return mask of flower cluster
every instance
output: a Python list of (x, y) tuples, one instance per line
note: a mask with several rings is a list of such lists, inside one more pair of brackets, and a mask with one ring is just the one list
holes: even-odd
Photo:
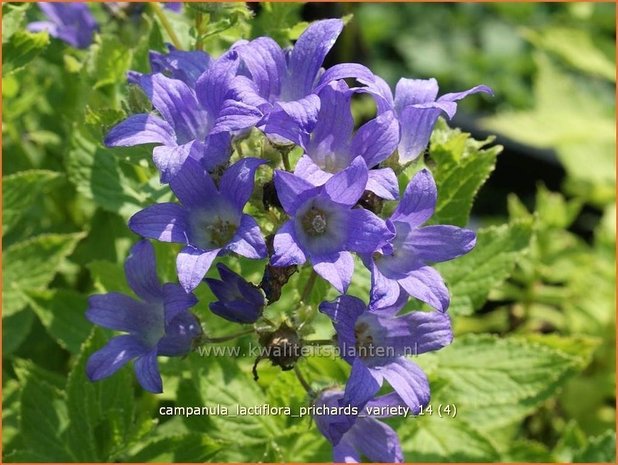
[[(324, 70), (321, 65), (343, 28), (343, 21), (332, 19), (311, 23), (292, 48), (284, 50), (268, 36), (237, 43), (217, 59), (201, 51), (182, 51), (171, 47), (168, 54), (151, 52), (151, 74), (129, 72), (129, 82), (139, 87), (152, 103), (153, 111), (130, 116), (109, 131), (104, 143), (111, 148), (155, 143), (151, 156), (163, 183), (168, 184), (178, 201), (150, 205), (130, 218), (129, 228), (144, 239), (135, 245), (126, 263), (127, 280), (141, 302), (117, 293), (91, 296), (87, 316), (93, 323), (130, 334), (116, 337), (89, 359), (87, 370), (91, 380), (103, 379), (134, 358), (137, 378), (147, 391), (162, 392), (156, 357), (185, 355), (194, 343), (208, 341), (190, 310), (197, 302), (192, 292), (204, 281), (218, 300), (208, 304), (213, 313), (234, 323), (251, 324), (259, 320), (265, 307), (278, 299), (288, 279), (300, 267), (308, 263), (315, 277), (320, 276), (341, 294), (336, 300), (319, 304), (319, 310), (332, 320), (342, 356), (352, 367), (345, 389), (330, 388), (317, 393), (308, 387), (314, 406), (353, 406), (359, 413), (371, 405), (403, 405), (415, 414), (429, 401), (430, 389), (424, 372), (405, 356), (441, 349), (452, 341), (448, 288), (432, 264), (460, 257), (474, 248), (476, 237), (473, 231), (449, 225), (427, 224), (436, 209), (437, 187), (429, 170), (420, 167), (401, 195), (395, 167), (414, 162), (425, 149), (438, 115), (454, 116), (458, 100), (474, 92), (492, 92), (485, 86), (439, 97), (436, 80), (400, 79), (394, 96), (386, 83), (361, 64), (345, 63)], [(384, 463), (403, 460), (396, 433), (384, 423), (366, 414), (316, 416), (317, 427), (333, 445), (335, 461), (358, 461), (361, 454)], [(179, 284), (161, 284), (156, 276), (153, 250), (147, 239), (182, 244), (176, 263)], [(255, 286), (220, 262), (216, 265), (221, 279), (204, 278), (215, 261), (231, 255), (267, 260), (261, 284)], [(254, 193), (271, 187), (272, 200), (259, 207), (273, 211), (275, 235), (263, 237), (264, 225), (246, 211), (246, 204), (258, 205)], [(355, 254), (372, 275), (368, 303), (346, 294), (354, 275)], [(351, 109), (352, 99), (361, 93), (376, 101), (377, 115), (356, 129)], [(257, 135), (282, 157), (248, 157), (235, 147), (240, 140)], [(285, 344), (297, 348), (304, 343), (293, 325), (286, 322), (277, 331), (259, 338), (267, 344)], [(432, 311), (402, 311), (411, 297), (428, 305)], [(288, 354), (285, 361), (270, 359), (284, 369), (292, 368), (298, 356)], [(294, 145), (303, 153), (292, 167), (288, 155)], [(386, 383), (393, 389), (389, 394), (375, 398)], [(383, 203), (390, 202), (389, 215), (382, 215)], [(367, 197), (377, 201), (369, 208)]]

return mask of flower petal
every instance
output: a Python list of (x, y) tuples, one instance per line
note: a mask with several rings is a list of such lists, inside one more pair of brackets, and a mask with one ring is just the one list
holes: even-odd
[(192, 151), (194, 151), (198, 143), (196, 141), (192, 141), (183, 145), (164, 145), (153, 148), (153, 162), (160, 172), (160, 179), (161, 183), (169, 183), (179, 172), (190, 155)]
[(181, 250), (177, 257), (177, 262), (176, 260), (178, 278), (180, 283), (186, 292), (191, 292), (198, 286), (218, 254), (220, 249), (205, 251), (197, 249), (191, 246), (187, 246)]
[(410, 275), (398, 281), (401, 286), (409, 295), (429, 304), (430, 305), (440, 311), (446, 311), (450, 303), (450, 298), (448, 290), (443, 280), (437, 271), (427, 265), (411, 272)]
[(366, 187), (368, 178), (368, 172), (366, 164), (362, 157), (356, 157), (352, 162), (348, 168), (336, 174), (325, 183), (324, 187), (324, 191), (329, 198), (334, 202), (343, 205), (351, 207), (355, 205), (362, 195)]
[(140, 85), (157, 110), (174, 129), (178, 144), (183, 144), (197, 138), (199, 134), (203, 133), (204, 122), (199, 110), (199, 106), (194, 93), (184, 82), (166, 77), (162, 73), (142, 75), (139, 80)]
[(190, 352), (193, 346), (193, 341), (202, 334), (202, 330), (198, 320), (192, 313), (186, 311), (180, 313), (173, 319), (166, 324), (166, 333), (164, 337), (160, 339), (157, 345), (157, 354), (164, 356), (183, 356)]
[(406, 107), (412, 105), (421, 103), (432, 102), (436, 100), (438, 93), (438, 84), (435, 78), (425, 79), (413, 79), (401, 78), (396, 85), (394, 104), (395, 112), (400, 113)]
[(367, 402), (373, 399), (382, 386), (383, 380), (381, 372), (367, 367), (359, 357), (354, 359), (350, 376), (346, 384), (344, 397), (340, 403), (342, 405), (351, 405), (359, 408), (359, 410), (363, 409)]
[(150, 50), (149, 57), (150, 64), (153, 73), (162, 73), (181, 80), (191, 87), (194, 87), (197, 80), (200, 76), (208, 67), (211, 61), (210, 55), (202, 51), (188, 51), (178, 50), (173, 47), (168, 45), (170, 50), (169, 53), (164, 54)]
[(213, 127), (210, 133), (226, 132), (230, 132), (248, 129), (256, 125), (263, 118), (263, 113), (256, 107), (243, 102), (228, 98), (223, 103)]
[(331, 174), (324, 171), (307, 155), (303, 155), (298, 161), (295, 167), (294, 174), (295, 175), (316, 186), (321, 186), (334, 175)]
[(311, 133), (311, 138), (305, 149), (307, 154), (320, 166), (333, 165), (341, 169), (347, 167), (350, 161), (350, 142), (354, 126), (354, 121), (350, 107), (351, 98), (353, 93), (343, 80), (331, 83), (323, 88), (319, 95), (320, 99), (320, 109), (315, 127)]
[(354, 262), (351, 253), (346, 251), (341, 252), (328, 256), (323, 256), (311, 257), (313, 268), (317, 274), (333, 285), (340, 293), (345, 293), (350, 284), (354, 269)]
[(112, 128), (105, 137), (104, 144), (109, 147), (126, 146), (131, 146), (143, 144), (156, 143), (167, 145), (176, 145), (176, 142), (173, 128), (164, 120), (156, 116), (148, 114), (137, 114), (129, 117)]
[(360, 454), (354, 447), (353, 445), (344, 438), (342, 438), (337, 444), (333, 446), (333, 463), (360, 463), (361, 459)]
[(212, 203), (213, 199), (219, 197), (219, 193), (211, 177), (197, 160), (191, 158), (187, 159), (184, 167), (179, 172), (170, 182), (170, 187), (183, 206), (189, 209), (203, 208)]
[(319, 306), (319, 311), (325, 314), (331, 319), (337, 335), (337, 340), (341, 355), (347, 362), (352, 363), (355, 355), (355, 346), (356, 342), (355, 329), (355, 323), (359, 316), (366, 310), (366, 306), (362, 300), (352, 296), (343, 295), (331, 302), (322, 302)]
[(133, 358), (146, 354), (149, 350), (145, 346), (134, 337), (129, 335), (122, 335), (113, 338), (101, 349), (91, 355), (88, 360), (86, 367), (86, 371), (88, 378), (92, 381), (96, 381), (107, 377), (113, 374), (129, 362)]
[(375, 214), (363, 208), (355, 208), (350, 211), (348, 222), (349, 226), (349, 236), (347, 242), (347, 249), (351, 251), (362, 253), (372, 253), (381, 248), (383, 244), (389, 241), (394, 235), (387, 227), (385, 222)]
[[(377, 319), (386, 330), (382, 343), (393, 350), (397, 356), (414, 356), (431, 351), (437, 350), (448, 345), (452, 342), (453, 335), (450, 318), (447, 313), (435, 312), (414, 311), (398, 317), (381, 316)], [(374, 314), (380, 314), (376, 310)]]
[(300, 248), (296, 240), (294, 224), (293, 220), (289, 220), (281, 226), (275, 235), (273, 243), (274, 252), (270, 260), (271, 265), (278, 267), (288, 266), (292, 265), (305, 263), (306, 257), (304, 253)]
[(157, 274), (156, 263), (154, 249), (150, 242), (146, 240), (141, 240), (132, 247), (126, 260), (124, 268), (127, 281), (132, 290), (140, 297), (147, 301), (160, 301), (163, 296), (162, 286)]
[(399, 196), (399, 187), (397, 177), (391, 168), (384, 168), (380, 169), (369, 169), (366, 190), (371, 191), (379, 197), (386, 200), (396, 200)]
[(147, 331), (150, 325), (156, 323), (157, 317), (156, 312), (159, 307), (150, 304), (137, 301), (127, 295), (115, 292), (110, 293), (94, 295), (88, 299), (88, 307), (86, 311), (86, 318), (90, 321), (102, 327), (118, 331), (124, 331), (138, 334)]
[(376, 77), (369, 68), (361, 64), (355, 63), (342, 63), (333, 66), (326, 70), (319, 78), (318, 84), (314, 90), (315, 93), (319, 93), (327, 85), (332, 82), (348, 78), (354, 78), (360, 82), (366, 84), (375, 82)]
[(390, 279), (383, 275), (372, 259), (368, 265), (367, 258), (363, 260), (371, 272), (371, 281), (370, 304), (371, 308), (379, 308), (392, 306), (396, 303), (400, 295), (400, 286), (396, 279)]
[(418, 108), (414, 106), (409, 106), (402, 109), (399, 113), (399, 122), (401, 130), (400, 142), (398, 146), (399, 162), (405, 164), (418, 158), (428, 145), (431, 133), (442, 110), (435, 108)]
[(188, 226), (186, 210), (176, 203), (159, 203), (151, 206), (134, 214), (129, 220), (128, 226), (135, 233), (147, 238), (159, 240), (163, 242), (186, 243), (188, 235)]
[(383, 422), (372, 418), (361, 418), (357, 422), (344, 437), (343, 442), (348, 442), (365, 456), (372, 462), (381, 463), (399, 463), (403, 462), (403, 454), (397, 433), (389, 426)]
[(425, 373), (414, 363), (402, 357), (383, 367), (380, 367), (380, 372), (410, 409), (413, 414), (418, 414), (422, 406), (426, 406), (430, 399), (430, 387)]
[(148, 353), (140, 357), (138, 357), (134, 363), (134, 369), (138, 380), (141, 386), (147, 391), (155, 393), (163, 393), (162, 381), (158, 366), (157, 357), (157, 349), (155, 348)]
[(274, 182), (279, 200), (283, 208), (288, 215), (293, 216), (298, 208), (312, 193), (316, 192), (316, 187), (300, 177), (282, 170), (276, 170), (274, 174)]
[(230, 199), (239, 210), (243, 208), (253, 193), (255, 172), (262, 165), (267, 161), (256, 158), (243, 158), (228, 168), (221, 177), (219, 185), (219, 190), (223, 196)]
[(318, 73), (326, 56), (332, 47), (343, 28), (343, 23), (339, 18), (313, 22), (301, 35), (295, 44), (289, 59), (289, 78), (285, 81), (282, 96), (286, 100), (296, 100), (304, 97), (312, 92)]
[(416, 227), (421, 225), (429, 219), (434, 213), (437, 200), (437, 190), (435, 182), (429, 170), (423, 169), (417, 173), (407, 186), (405, 191), (399, 204), (391, 217), (392, 221), (404, 222), (408, 223), (411, 227)]
[(198, 301), (194, 294), (190, 292), (186, 292), (181, 286), (171, 283), (167, 283), (163, 285), (164, 305), (164, 310), (165, 324), (168, 324), (180, 314), (185, 312), (192, 307), (196, 305)]
[(422, 259), (429, 262), (441, 262), (453, 259), (469, 252), (473, 249), (476, 243), (476, 236), (474, 231), (449, 225), (432, 225), (416, 229), (411, 234), (413, 246), (418, 256)]
[(235, 48), (251, 75), (252, 79), (257, 85), (259, 95), (266, 99), (280, 95), (281, 89), (281, 78), (287, 74), (286, 62), (284, 54), (280, 46), (271, 37), (260, 37), (250, 42), (242, 45)]
[(246, 214), (242, 216), (240, 224), (236, 233), (224, 250), (234, 252), (242, 256), (252, 259), (261, 259), (267, 256), (266, 244), (258, 224), (252, 216)]
[(231, 50), (212, 62), (209, 67), (199, 78), (196, 83), (196, 92), (199, 102), (204, 106), (211, 117), (217, 117), (225, 100), (240, 63), (238, 54), (235, 50)]
[(218, 133), (210, 134), (204, 141), (202, 152), (202, 156), (195, 158), (200, 160), (205, 169), (209, 172), (213, 172), (224, 165), (229, 161), (232, 152), (231, 143), (231, 136), (229, 133), (222, 132)]
[(399, 124), (393, 111), (388, 111), (378, 115), (377, 117), (371, 120), (360, 127), (354, 136), (351, 147), (351, 152), (356, 156), (360, 155), (364, 158), (366, 163), (369, 168), (373, 167), (385, 160), (394, 152), (399, 142)]
[(269, 136), (277, 136), (298, 145), (305, 146), (309, 134), (314, 128), (317, 121), (320, 108), (320, 98), (316, 95), (312, 94), (296, 101), (286, 102), (277, 102), (268, 116), (263, 130)]

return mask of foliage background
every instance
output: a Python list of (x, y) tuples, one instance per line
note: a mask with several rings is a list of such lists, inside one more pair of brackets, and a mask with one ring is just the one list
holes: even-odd
[[(216, 55), (237, 39), (269, 34), (283, 45), (298, 37), (310, 19), (345, 16), (349, 21), (329, 61), (360, 61), (394, 84), (399, 77), (437, 77), (444, 93), (483, 83), (495, 88), (495, 99), (467, 99), (452, 127), (462, 127), (481, 140), (495, 132), (504, 151), (490, 141), (480, 143), (440, 122), (425, 160), (438, 181), (440, 196), (436, 221), (479, 227), (478, 247), (468, 257), (440, 266), (451, 290), (456, 340), (448, 349), (416, 359), (430, 375), (434, 412), (415, 419), (393, 419), (408, 461), (615, 461), (615, 4), (290, 4), (209, 5), (206, 50)], [(3, 4), (3, 301), (3, 461), (330, 461), (330, 447), (306, 419), (261, 416), (240, 418), (159, 417), (160, 405), (304, 405), (305, 393), (291, 374), (263, 365), (259, 384), (250, 380), (251, 359), (205, 359), (195, 355), (162, 363), (165, 394), (156, 397), (137, 388), (129, 368), (102, 382), (90, 385), (83, 374), (86, 357), (110, 336), (92, 327), (83, 316), (88, 294), (127, 290), (121, 267), (134, 238), (125, 221), (142, 206), (171, 197), (158, 182), (147, 148), (108, 150), (101, 146), (102, 136), (117, 120), (146, 106), (140, 94), (126, 86), (127, 69), (147, 70), (147, 50), (163, 50), (167, 37), (149, 6), (131, 17), (110, 17), (100, 4), (91, 6), (103, 28), (88, 51), (77, 51), (47, 35), (25, 33), (24, 24), (40, 15), (32, 4)], [(317, 358), (301, 361), (301, 369), (319, 386), (345, 381), (349, 367), (339, 361)], [(186, 48), (195, 44), (194, 8), (186, 7), (183, 15), (167, 14)], [(286, 287), (287, 295), (271, 312), (289, 314), (307, 275), (300, 274)], [(200, 288), (198, 314), (213, 335), (230, 328), (207, 313), (208, 291)], [(162, 274), (174, 280), (173, 247), (156, 245)], [(258, 280), (264, 263), (235, 263), (248, 278)], [(368, 275), (359, 272), (351, 291), (366, 299)], [(362, 100), (354, 103), (357, 119), (371, 117), (372, 107)], [(455, 404), (459, 412), (455, 418), (437, 416), (437, 406)], [(317, 336), (330, 334), (329, 323), (318, 317), (312, 323)], [(471, 200), (482, 185), (469, 218)], [(403, 172), (402, 183), (414, 173)]]

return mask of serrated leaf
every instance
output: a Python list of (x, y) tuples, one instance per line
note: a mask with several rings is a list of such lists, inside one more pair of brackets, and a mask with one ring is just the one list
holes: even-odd
[(2, 59), (3, 63), (3, 76), (14, 72), (24, 67), (46, 48), (49, 43), (49, 35), (45, 32), (32, 33), (21, 30), (17, 30), (10, 38), (8, 42), (3, 47), (3, 55)]
[(129, 459), (132, 462), (204, 462), (209, 461), (223, 446), (205, 435), (197, 433), (186, 434), (161, 438), (151, 442), (148, 444)]
[(433, 415), (407, 420), (416, 425), (402, 425), (399, 430), (406, 460), (417, 462), (496, 462), (500, 460), (499, 454), (495, 447), (492, 443), (489, 436), (477, 431), (471, 426), (460, 420), (446, 417), (442, 418)]
[(84, 317), (87, 306), (87, 297), (74, 291), (59, 289), (40, 291), (31, 291), (27, 293), (29, 303), (51, 336), (58, 344), (72, 353), (78, 353), (82, 344), (91, 332), (92, 324)]
[(32, 5), (25, 3), (27, 4), (2, 4), (2, 44), (7, 43), (14, 33), (21, 29), (23, 27), (25, 19), (25, 14), (27, 10)]
[(53, 278), (64, 261), (73, 251), (78, 242), (84, 237), (83, 233), (60, 235), (56, 234), (41, 235), (29, 240), (23, 241), (12, 245), (3, 252), (3, 293), (2, 297), (3, 307), (3, 315), (7, 316), (15, 313), (23, 308), (28, 303), (25, 293), (30, 290), (38, 290), (44, 288)]
[(109, 378), (93, 383), (87, 379), (85, 367), (89, 356), (108, 342), (99, 329), (95, 329), (82, 347), (80, 355), (67, 380), (66, 393), (70, 424), (66, 436), (67, 444), (79, 461), (113, 461), (116, 453), (130, 443), (136, 427), (134, 420), (135, 405), (130, 371), (126, 368), (122, 369)]
[(7, 233), (14, 227), (30, 206), (39, 200), (40, 195), (50, 189), (53, 185), (54, 181), (58, 180), (62, 175), (61, 173), (47, 170), (27, 170), (3, 177), (2, 182), (3, 206), (3, 234)]
[[(510, 424), (523, 418), (532, 412), (543, 402), (556, 394), (569, 378), (578, 373), (585, 367), (581, 360), (581, 356), (573, 357), (571, 349), (578, 347), (584, 352), (577, 339), (564, 338), (562, 346), (570, 345), (569, 350), (557, 350), (555, 341), (550, 344), (543, 344), (541, 339), (533, 342), (521, 337), (499, 338), (488, 335), (467, 335), (456, 339), (452, 345), (434, 354), (437, 360), (436, 375), (448, 383), (433, 396), (432, 403), (455, 404), (458, 412), (457, 417), (481, 431), (490, 431)], [(592, 349), (588, 349), (588, 359)]]
[(126, 74), (132, 59), (132, 50), (127, 47), (116, 35), (106, 34), (104, 35), (98, 35), (95, 43), (90, 48), (91, 54), (89, 66), (89, 72), (95, 81), (94, 89), (126, 81)]
[(457, 314), (468, 315), (483, 305), (491, 289), (500, 284), (509, 277), (518, 259), (527, 251), (533, 231), (531, 220), (522, 219), (503, 226), (485, 228), (478, 232), (476, 245), (472, 252), (453, 261), (442, 263), (435, 265), (449, 286), (452, 297), (450, 311)]
[(488, 148), (483, 148), (493, 142), (494, 138), (489, 138), (483, 141), (478, 141), (457, 129), (449, 129), (444, 120), (440, 120), (432, 134), (429, 152), (431, 157), (436, 163), (432, 170), (438, 189), (438, 202), (431, 222), (438, 224), (449, 224), (464, 226), (468, 223), (468, 219), (474, 198), (495, 167), (497, 155), (502, 151), (502, 146), (495, 145)]
[(62, 393), (45, 382), (30, 376), (26, 381), (21, 393), (20, 426), (20, 435), (30, 454), (41, 457), (50, 462), (72, 462), (76, 459), (67, 449), (61, 435), (67, 425), (67, 412)]
[(75, 132), (71, 148), (67, 153), (65, 161), (69, 179), (75, 186), (79, 192), (87, 198), (92, 200), (99, 206), (108, 211), (127, 217), (139, 210), (146, 197), (143, 193), (138, 191), (137, 186), (126, 177), (120, 168), (119, 163), (113, 152), (102, 147), (100, 143), (92, 140), (82, 134)]

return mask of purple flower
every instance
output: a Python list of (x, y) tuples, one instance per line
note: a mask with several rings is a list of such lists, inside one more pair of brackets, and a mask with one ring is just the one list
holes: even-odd
[(242, 212), (253, 191), (255, 170), (265, 161), (253, 158), (242, 159), (227, 169), (222, 176), (217, 187), (208, 172), (204, 170), (196, 160), (188, 158), (182, 170), (170, 181), (170, 187), (182, 204), (172, 203), (161, 203), (153, 205), (135, 214), (129, 221), (129, 228), (137, 234), (160, 241), (185, 244), (177, 258), (177, 270), (180, 283), (188, 292), (196, 288), (218, 255), (233, 252), (251, 259), (265, 258), (267, 254), (266, 245), (257, 223), (252, 217)]
[[(169, 78), (159, 73), (133, 76), (151, 101), (160, 116), (152, 114), (134, 114), (110, 130), (105, 139), (105, 144), (110, 147), (121, 146), (130, 146), (151, 143), (161, 144), (153, 149), (153, 161), (161, 173), (161, 182), (168, 182), (175, 176), (189, 157), (200, 160), (207, 171), (212, 171), (227, 162), (231, 154), (231, 132), (244, 129), (253, 125), (261, 118), (261, 113), (254, 108), (229, 97), (239, 63), (235, 52), (230, 52), (211, 62), (206, 71), (200, 76), (195, 85), (195, 90), (181, 80)], [(186, 58), (180, 64), (181, 68), (186, 63)]]
[(441, 311), (446, 311), (450, 302), (449, 293), (439, 273), (427, 264), (446, 261), (468, 253), (476, 245), (476, 237), (473, 231), (449, 225), (439, 225), (421, 226), (434, 214), (437, 198), (437, 190), (432, 175), (426, 168), (415, 175), (407, 187), (399, 204), (387, 222), (388, 227), (395, 232), (395, 237), (388, 246), (383, 248), (372, 255), (367, 254), (362, 257), (372, 276), (371, 301), (374, 306), (379, 307), (392, 305), (398, 300), (401, 291), (424, 302)]
[[(149, 56), (150, 66), (153, 74), (161, 73), (167, 77), (181, 80), (191, 88), (195, 89), (196, 83), (199, 78), (208, 68), (212, 61), (211, 57), (206, 53), (200, 50), (190, 51), (177, 50), (173, 45), (167, 44), (169, 51), (168, 53), (162, 53), (154, 51), (149, 51)], [(128, 79), (130, 83), (138, 85), (143, 74), (135, 71), (128, 71)]]
[[(356, 89), (350, 89), (344, 81), (333, 81), (322, 89), (319, 94), (321, 104), (317, 122), (310, 135), (303, 136), (297, 143), (303, 147), (305, 153), (299, 161), (295, 169), (295, 174), (316, 185), (322, 185), (336, 173), (348, 167), (353, 159), (360, 155), (369, 168), (373, 168), (392, 154), (397, 146), (399, 138), (399, 128), (393, 111), (384, 112), (363, 125), (354, 133), (354, 121), (350, 106), (351, 98)], [(395, 173), (389, 168), (382, 169), (370, 169), (366, 189), (387, 200), (395, 200), (398, 196), (398, 183)]]
[(223, 264), (219, 263), (217, 266), (221, 280), (209, 278), (204, 279), (218, 300), (219, 301), (208, 304), (211, 311), (217, 315), (230, 321), (238, 323), (254, 323), (261, 315), (266, 302), (263, 293), (254, 285), (246, 281), (239, 275), (231, 270)]
[(415, 355), (437, 350), (449, 344), (452, 340), (452, 332), (450, 319), (447, 313), (414, 311), (400, 316), (396, 315), (405, 303), (405, 299), (401, 299), (392, 307), (376, 309), (368, 308), (359, 298), (344, 295), (331, 302), (323, 302), (318, 309), (330, 317), (337, 333), (337, 340), (342, 357), (353, 366), (346, 386), (343, 404), (349, 404), (362, 409), (377, 394), (385, 379), (414, 415), (429, 401), (430, 393), (428, 382), (424, 373), (417, 365), (407, 359), (405, 355)]
[(348, 168), (334, 175), (324, 185), (316, 187), (303, 179), (288, 172), (276, 171), (274, 179), (278, 197), (285, 211), (291, 218), (279, 229), (274, 238), (274, 253), (271, 259), (272, 266), (287, 266), (304, 263), (308, 258), (311, 262), (314, 270), (342, 293), (347, 291), (355, 267), (351, 251), (369, 253), (380, 247), (392, 237), (384, 221), (372, 213), (362, 208), (353, 208), (363, 193), (368, 179), (367, 167), (362, 157), (357, 157)]
[(457, 110), (457, 102), (469, 95), (481, 92), (493, 95), (493, 91), (485, 85), (479, 85), (462, 92), (446, 94), (438, 98), (438, 82), (434, 79), (410, 79), (402, 78), (397, 83), (394, 98), (388, 85), (380, 77), (375, 77), (373, 82), (366, 82), (371, 93), (380, 97), (382, 101), (378, 106), (383, 110), (395, 110), (400, 126), (400, 139), (398, 149), (400, 163), (407, 163), (417, 158), (426, 148), (432, 131), (439, 116), (443, 114), (452, 120)]
[(33, 22), (27, 25), (27, 29), (32, 32), (46, 31), (52, 36), (62, 40), (72, 46), (78, 48), (86, 48), (92, 43), (94, 32), (99, 28), (86, 3), (60, 3), (38, 2), (39, 7), (47, 17), (49, 21), (43, 21)]
[(181, 2), (164, 2), (164, 8), (169, 9), (167, 10), (172, 11), (178, 13), (182, 11), (183, 3)]
[(350, 77), (361, 77), (369, 82), (373, 82), (373, 75), (366, 67), (356, 64), (338, 64), (322, 74), (321, 67), (324, 60), (343, 28), (343, 23), (339, 18), (313, 22), (301, 35), (292, 49), (284, 50), (270, 37), (260, 37), (250, 42), (239, 42), (234, 48), (240, 55), (245, 66), (245, 73), (250, 79), (240, 80), (239, 93), (243, 101), (260, 108), (267, 117), (262, 123), (267, 134), (280, 136), (289, 140), (294, 140), (290, 134), (302, 131), (309, 132), (315, 123), (320, 105), (319, 98), (315, 94), (325, 85), (334, 80)]
[[(313, 416), (317, 427), (333, 446), (333, 462), (342, 463), (358, 463), (361, 459), (361, 454), (365, 456), (372, 462), (392, 463), (403, 463), (403, 455), (397, 434), (390, 426), (370, 416), (361, 416), (351, 420), (344, 415), (332, 414), (322, 411), (323, 414), (317, 414)], [(343, 404), (344, 392), (339, 390), (327, 390), (322, 392), (316, 400), (314, 406), (321, 409), (336, 412)], [(374, 407), (389, 406), (392, 396), (386, 395), (369, 402)]]
[(138, 380), (144, 389), (157, 393), (162, 392), (162, 382), (158, 367), (157, 356), (182, 356), (191, 351), (193, 340), (201, 335), (201, 325), (189, 310), (198, 301), (192, 293), (187, 293), (177, 284), (167, 283), (162, 285), (157, 277), (154, 250), (149, 241), (143, 240), (133, 246), (130, 254), (125, 263), (125, 272), (129, 286), (141, 300), (136, 300), (124, 294), (112, 293), (90, 296), (86, 316), (90, 321), (105, 328), (129, 333), (112, 338), (107, 345), (90, 356), (86, 367), (87, 375), (91, 381), (96, 381), (110, 376), (131, 360), (135, 359), (134, 368)]

